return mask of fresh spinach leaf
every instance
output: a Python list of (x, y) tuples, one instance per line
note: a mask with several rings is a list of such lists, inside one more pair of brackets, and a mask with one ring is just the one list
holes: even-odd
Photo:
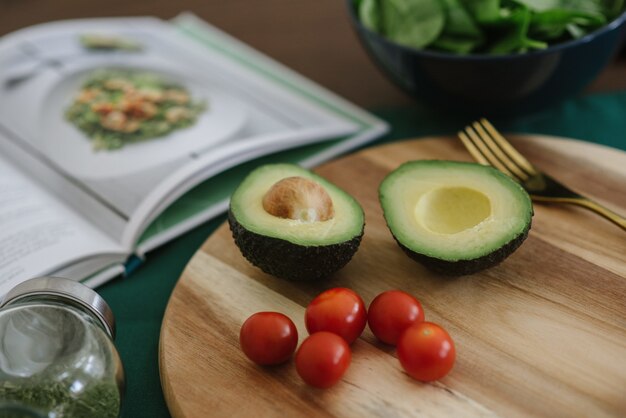
[(572, 38), (577, 39), (583, 37), (586, 33), (586, 31), (579, 26), (573, 23), (569, 23), (571, 24), (566, 25), (566, 29), (569, 34), (570, 34)]
[[(596, 29), (607, 23), (606, 18), (600, 14), (592, 14), (573, 10), (561, 9), (553, 9), (532, 14), (530, 32), (532, 36), (547, 40), (558, 39), (564, 36), (568, 33), (576, 38), (584, 35), (589, 31)], [(574, 24), (578, 28), (573, 31), (567, 27)]]
[(510, 19), (513, 25), (502, 38), (491, 46), (489, 50), (490, 54), (507, 54), (519, 52), (525, 52), (532, 49), (546, 49), (547, 43), (540, 41), (533, 40), (528, 37), (528, 31), (531, 19), (531, 13), (529, 7), (521, 6), (511, 14)]
[(357, 9), (359, 14), (359, 18), (362, 24), (369, 29), (378, 32), (381, 30), (380, 19), (380, 15), (379, 4), (378, 0), (360, 0), (357, 4)]
[(483, 34), (481, 30), (459, 0), (441, 0), (445, 7), (445, 13), (446, 19), (444, 28), (440, 37), (435, 40), (432, 46), (438, 49), (447, 50), (460, 53), (466, 53), (470, 52), (483, 42)]
[(553, 9), (560, 9), (584, 12), (592, 14), (602, 14), (603, 8), (600, 0), (516, 0), (517, 2), (526, 6), (532, 11), (537, 12), (545, 11)]
[(442, 5), (439, 0), (387, 0), (381, 3), (382, 20), (382, 24), (384, 35), (400, 44), (415, 48), (420, 49), (430, 44), (439, 37), (443, 29), (445, 20), (445, 13)]
[(463, 0), (462, 3), (472, 16), (477, 23), (486, 23), (498, 20), (500, 16), (500, 0)]

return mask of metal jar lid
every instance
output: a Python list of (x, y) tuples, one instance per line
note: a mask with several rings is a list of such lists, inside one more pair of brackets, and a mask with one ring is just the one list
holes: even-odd
[(25, 281), (12, 288), (5, 296), (0, 305), (1, 308), (14, 303), (35, 297), (50, 297), (62, 301), (69, 302), (74, 306), (87, 311), (95, 316), (100, 321), (111, 338), (115, 338), (115, 322), (113, 313), (105, 300), (92, 289), (76, 281), (68, 279), (56, 277), (41, 277)]

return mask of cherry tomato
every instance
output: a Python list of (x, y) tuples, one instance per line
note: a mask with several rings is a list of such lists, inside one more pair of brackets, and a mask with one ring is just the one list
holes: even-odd
[(321, 331), (326, 331), (334, 333), (345, 339), (350, 344), (356, 340), (361, 334), (367, 322), (367, 313), (365, 305), (360, 296), (350, 289), (344, 288), (333, 288), (322, 293), (313, 299), (306, 309), (305, 316), (305, 324), (309, 334)]
[(388, 344), (395, 345), (403, 331), (411, 325), (424, 321), (424, 311), (419, 301), (412, 296), (402, 291), (396, 290), (391, 290), (379, 294), (371, 303), (368, 310), (368, 324), (375, 336), (383, 342)]
[(339, 381), (349, 366), (351, 359), (351, 352), (348, 344), (343, 338), (334, 333), (322, 331), (312, 334), (304, 340), (297, 352), (295, 358), (296, 369), (301, 378), (308, 384), (320, 388), (327, 388), (333, 385)]
[(286, 362), (291, 356), (295, 350), (298, 340), (298, 335), (297, 330), (293, 322), (288, 317), (283, 314), (275, 312), (260, 312), (254, 314), (247, 319), (242, 326), (240, 332), (240, 345), (242, 350), (247, 357), (254, 362), (260, 365), (273, 365)]
[(418, 380), (425, 382), (433, 381), (444, 377), (452, 368), (454, 364), (456, 355), (453, 341), (447, 332), (442, 328), (434, 323), (426, 322), (421, 322), (406, 329), (399, 339), (397, 345), (397, 351), (398, 357), (402, 366), (409, 375)]

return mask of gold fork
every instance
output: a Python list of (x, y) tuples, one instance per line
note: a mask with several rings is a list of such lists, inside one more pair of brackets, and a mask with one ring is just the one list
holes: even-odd
[(458, 136), (475, 160), (484, 165), (491, 165), (518, 181), (526, 190), (534, 201), (540, 202), (573, 204), (593, 211), (626, 230), (626, 219), (597, 203), (571, 190), (537, 169), (521, 154), (494, 128), (490, 122), (483, 118), (474, 122), (463, 130), (458, 132)]

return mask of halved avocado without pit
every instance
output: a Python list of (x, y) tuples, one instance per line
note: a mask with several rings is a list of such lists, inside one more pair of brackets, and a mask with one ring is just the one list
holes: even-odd
[(435, 272), (447, 275), (463, 275), (472, 274), (500, 263), (521, 245), (530, 230), (533, 213), (532, 201), (526, 191), (512, 179), (494, 168), (473, 163), (431, 160), (406, 162), (385, 177), (379, 188), (379, 198), (388, 227), (400, 247), (412, 258)]
[(265, 272), (280, 278), (295, 280), (315, 280), (327, 277), (343, 267), (358, 249), (364, 229), (364, 213), (358, 202), (350, 195), (325, 179), (296, 165), (288, 164), (272, 164), (259, 167), (248, 175), (232, 195), (229, 208), (228, 219), (235, 242), (246, 259)]

